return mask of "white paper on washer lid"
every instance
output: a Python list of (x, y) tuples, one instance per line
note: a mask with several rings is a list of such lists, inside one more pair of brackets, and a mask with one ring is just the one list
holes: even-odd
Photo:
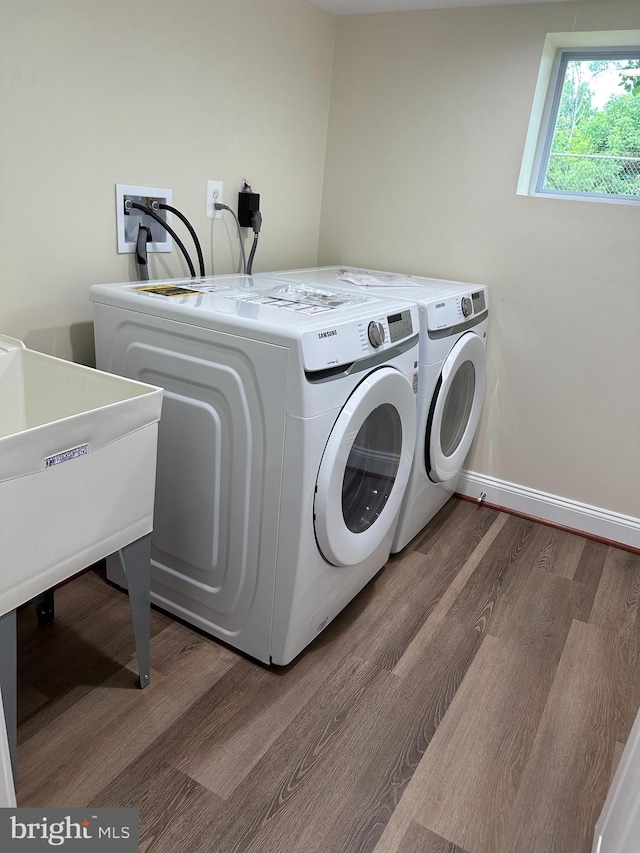
[(285, 299), (304, 300), (309, 304), (327, 306), (333, 308), (350, 307), (356, 305), (361, 305), (371, 301), (369, 297), (363, 297), (337, 290), (333, 290), (299, 281), (279, 283), (270, 294)]
[(420, 286), (421, 282), (410, 276), (390, 273), (359, 273), (348, 270), (341, 270), (338, 279), (362, 287), (395, 287)]
[(349, 308), (365, 304), (379, 302), (379, 298), (363, 296), (340, 290), (332, 290), (309, 285), (300, 281), (284, 282), (279, 281), (271, 288), (260, 289), (253, 292), (240, 292), (231, 294), (235, 300), (267, 305), (296, 312), (313, 314), (332, 310)]

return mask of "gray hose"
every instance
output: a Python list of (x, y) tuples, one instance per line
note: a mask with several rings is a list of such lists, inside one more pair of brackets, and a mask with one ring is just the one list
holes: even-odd
[(135, 252), (140, 280), (149, 281), (147, 244), (151, 239), (150, 229), (146, 226), (140, 224), (137, 237)]

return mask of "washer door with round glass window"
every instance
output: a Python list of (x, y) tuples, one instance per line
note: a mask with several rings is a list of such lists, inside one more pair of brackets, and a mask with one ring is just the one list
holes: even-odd
[(412, 387), (404, 375), (394, 368), (382, 367), (368, 375), (355, 389), (340, 412), (326, 445), (317, 477), (314, 510), (316, 539), (324, 558), (335, 566), (349, 566), (365, 560), (380, 545), (395, 523), (411, 468), (416, 428), (416, 405)]
[(444, 363), (431, 406), (425, 441), (425, 463), (431, 481), (444, 483), (458, 475), (469, 450), (479, 422), (486, 384), (486, 350), (481, 338), (472, 331), (461, 337), (452, 349)]

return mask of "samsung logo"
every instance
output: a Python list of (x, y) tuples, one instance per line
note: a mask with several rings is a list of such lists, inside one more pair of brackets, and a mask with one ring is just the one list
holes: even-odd
[(445, 307), (445, 303), (443, 302), (441, 303), (434, 304), (436, 309)]
[(325, 331), (318, 333), (318, 337), (321, 339), (330, 337), (335, 336), (337, 335), (337, 331), (336, 329), (332, 329), (332, 330)]

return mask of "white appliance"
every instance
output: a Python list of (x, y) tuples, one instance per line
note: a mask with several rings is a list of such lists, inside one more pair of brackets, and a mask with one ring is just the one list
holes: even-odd
[[(256, 283), (248, 276), (220, 276), (207, 279), (93, 286), (97, 364), (101, 369), (154, 383), (166, 389), (159, 438), (152, 560), (152, 601), (160, 607), (265, 663), (286, 664), (294, 658), (387, 562), (412, 461), (416, 422), (414, 387), (418, 354), (418, 311), (412, 302), (266, 279)], [(125, 585), (116, 560), (107, 565), (110, 579)]]
[(488, 311), (488, 295), (486, 286), (347, 267), (332, 267), (293, 270), (268, 274), (289, 281), (300, 281), (323, 287), (344, 288), (361, 293), (413, 300), (419, 309), (420, 327), (419, 380), (417, 400), (417, 431), (413, 465), (392, 547), (394, 553), (405, 547), (424, 527), (454, 493), (462, 468), (477, 429), (486, 388), (486, 346)]

